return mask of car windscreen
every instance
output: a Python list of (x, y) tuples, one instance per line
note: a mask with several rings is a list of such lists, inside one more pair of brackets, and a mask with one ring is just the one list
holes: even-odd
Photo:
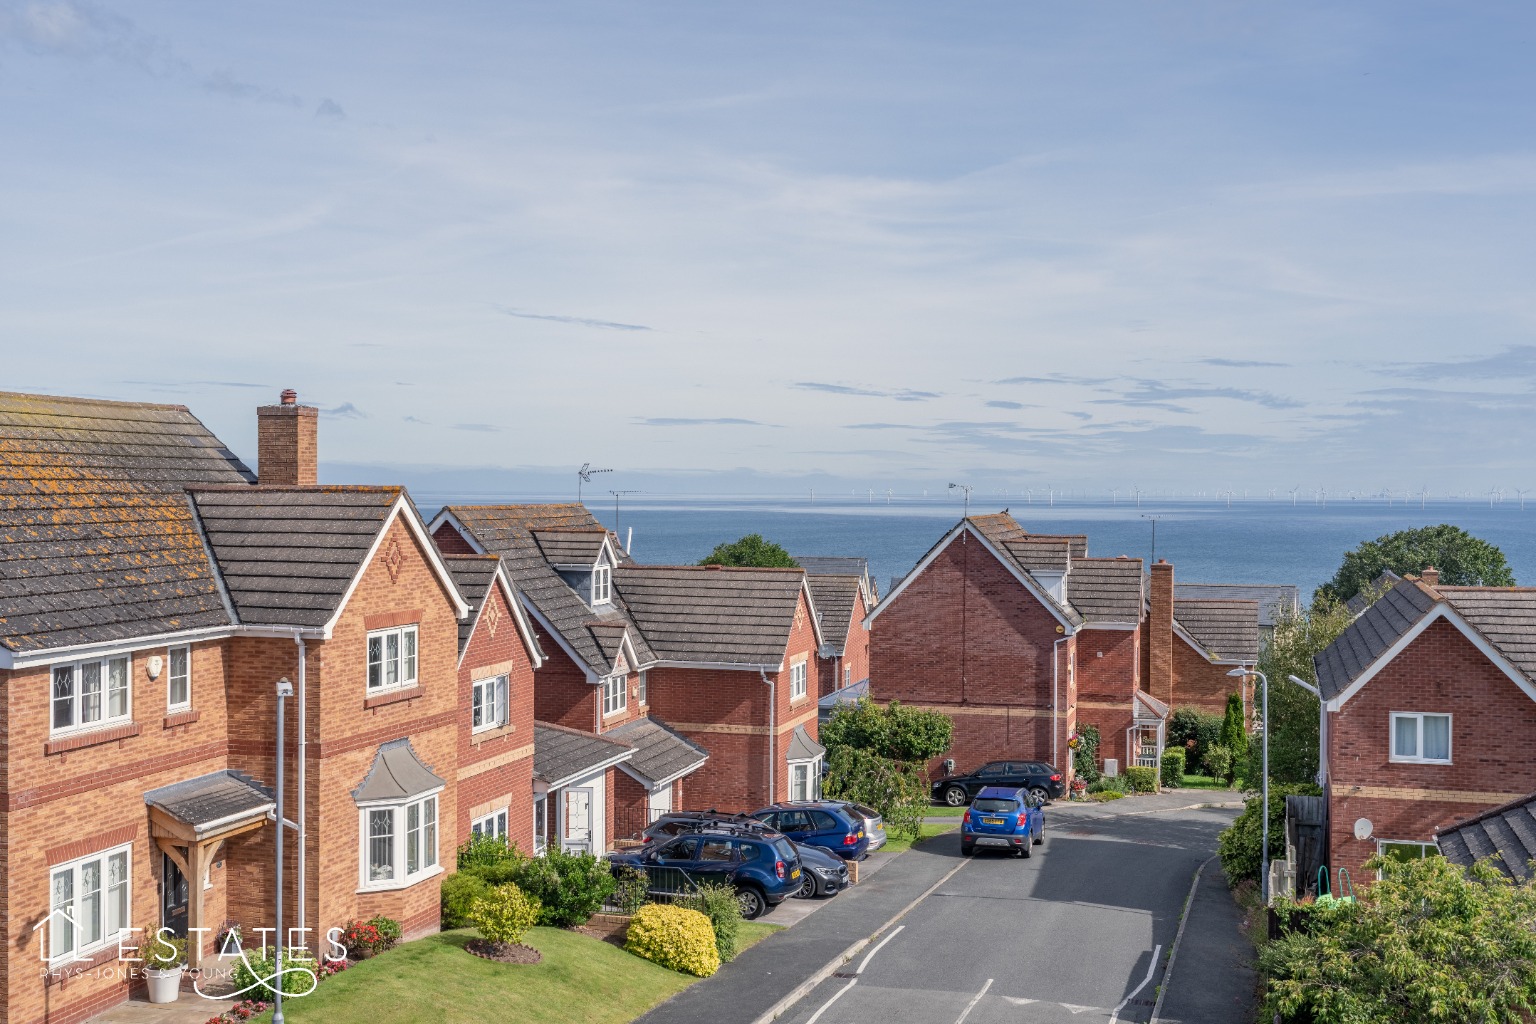
[(1019, 809), (1018, 803), (1014, 800), (1006, 798), (977, 798), (972, 805), (972, 810), (983, 813), (1011, 813)]
[(782, 838), (774, 841), (774, 846), (780, 858), (786, 862), (792, 862), (799, 861), (794, 846), (787, 838)]
[(848, 806), (859, 815), (867, 819), (877, 818), (881, 816), (878, 810), (863, 804), (857, 803), (850, 803)]

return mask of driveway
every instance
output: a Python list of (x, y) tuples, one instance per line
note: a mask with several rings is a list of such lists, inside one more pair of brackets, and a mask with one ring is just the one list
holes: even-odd
[[(874, 1024), (910, 1020), (969, 1024), (1109, 1021), (1148, 1022), (1195, 870), (1214, 853), (1217, 835), (1237, 813), (1230, 809), (1171, 810), (1153, 815), (1115, 815), (1064, 808), (1048, 815), (1047, 842), (1028, 860), (986, 853), (968, 861), (903, 918), (781, 1016), (788, 1024)], [(926, 849), (960, 863), (957, 838), (943, 837)]]

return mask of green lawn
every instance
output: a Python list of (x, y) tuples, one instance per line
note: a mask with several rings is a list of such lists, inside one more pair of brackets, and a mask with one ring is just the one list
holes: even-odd
[(1181, 788), (1188, 789), (1213, 790), (1227, 791), (1231, 788), (1224, 782), (1205, 775), (1194, 774), (1196, 775), (1185, 774), (1182, 779)]
[[(516, 1021), (520, 1024), (622, 1024), (698, 980), (655, 965), (606, 942), (560, 928), (533, 928), (525, 942), (544, 953), (542, 964), (513, 967), (484, 960), (463, 951), (464, 942), (477, 934), (471, 929), (446, 932), (404, 944), (323, 982), (311, 996), (284, 1000), (285, 1017), (297, 1022), (366, 1021), (370, 1024), (480, 1024), (490, 1021)], [(765, 923), (745, 922), (741, 934), (743, 949), (782, 928)]]
[[(959, 823), (953, 824), (925, 823), (921, 827), (921, 833), (918, 841), (953, 831)], [(881, 851), (896, 853), (910, 849), (914, 841), (910, 839), (891, 836)]]
[(926, 812), (926, 816), (931, 817), (949, 817), (960, 818), (968, 808), (964, 806), (958, 807), (952, 807), (945, 805), (939, 805), (935, 806), (930, 806)]

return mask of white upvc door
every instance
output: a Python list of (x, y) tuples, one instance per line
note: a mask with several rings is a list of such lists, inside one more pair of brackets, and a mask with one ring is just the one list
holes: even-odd
[(668, 784), (648, 793), (648, 823), (653, 822), (662, 815), (672, 811), (672, 785)]
[(563, 795), (564, 810), (563, 821), (562, 849), (569, 853), (593, 852), (593, 793), (590, 788), (567, 789)]

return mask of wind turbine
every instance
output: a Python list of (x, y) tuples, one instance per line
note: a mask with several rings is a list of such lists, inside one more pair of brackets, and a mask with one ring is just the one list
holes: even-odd
[(1525, 511), (1525, 494), (1527, 493), (1527, 489), (1516, 488), (1515, 489), (1520, 501), (1520, 511)]
[(607, 473), (612, 472), (612, 469), (604, 468), (600, 468), (596, 469), (592, 468), (590, 462), (586, 462), (578, 471), (578, 504), (582, 499), (582, 485), (590, 480), (594, 474)]

